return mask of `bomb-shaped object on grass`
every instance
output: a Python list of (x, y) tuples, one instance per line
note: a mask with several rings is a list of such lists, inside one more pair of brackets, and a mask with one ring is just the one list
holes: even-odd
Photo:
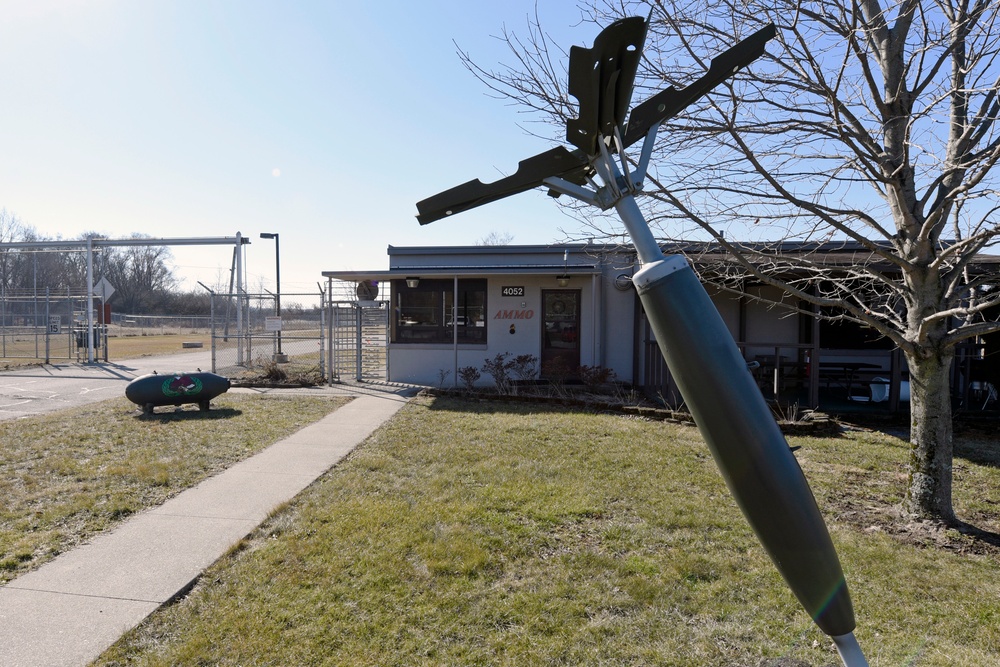
[(159, 374), (155, 372), (136, 378), (127, 385), (124, 393), (128, 399), (142, 408), (144, 413), (151, 414), (156, 406), (178, 406), (189, 403), (197, 403), (202, 411), (209, 410), (211, 400), (229, 390), (231, 383), (229, 379), (213, 373), (200, 371), (189, 373)]

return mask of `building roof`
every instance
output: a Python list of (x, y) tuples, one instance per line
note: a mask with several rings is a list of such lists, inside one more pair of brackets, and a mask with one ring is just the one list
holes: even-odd
[[(592, 275), (600, 273), (604, 257), (616, 257), (615, 263), (627, 268), (635, 263), (635, 251), (629, 246), (618, 244), (578, 244), (478, 246), (388, 246), (389, 268), (382, 270), (358, 271), (325, 271), (321, 274), (327, 278), (350, 281), (399, 279), (408, 276), (436, 278), (522, 274), (558, 275)], [(893, 271), (893, 264), (876, 253), (868, 246), (856, 241), (798, 242), (789, 241), (752, 243), (733, 241), (731, 247), (749, 252), (754, 257), (788, 261), (789, 266), (802, 262), (834, 268), (866, 266), (878, 270)], [(679, 241), (659, 244), (665, 255), (685, 255), (695, 264), (706, 267), (734, 263), (734, 253), (722, 243)], [(1000, 255), (978, 254), (969, 263), (980, 274), (1000, 273)], [(876, 246), (890, 248), (889, 242), (877, 242)]]

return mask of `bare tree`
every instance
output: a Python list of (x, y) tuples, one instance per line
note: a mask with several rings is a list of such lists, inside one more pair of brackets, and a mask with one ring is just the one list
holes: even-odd
[(510, 244), (513, 240), (514, 236), (509, 232), (501, 232), (494, 230), (483, 237), (476, 242), (476, 246), (505, 246)]
[[(984, 316), (1000, 302), (989, 277), (978, 274), (974, 258), (998, 236), (996, 164), (1000, 154), (1000, 3), (988, 0), (904, 0), (884, 5), (877, 0), (848, 3), (841, 0), (657, 0), (630, 2), (608, 0), (582, 6), (583, 14), (602, 27), (623, 15), (652, 15), (636, 97), (637, 102), (669, 84), (681, 88), (708, 69), (708, 59), (770, 21), (779, 28), (766, 56), (664, 125), (642, 205), (665, 239), (700, 238), (725, 249), (728, 265), (705, 276), (733, 289), (751, 276), (845, 320), (863, 324), (891, 340), (905, 354), (911, 381), (911, 456), (906, 508), (919, 517), (955, 522), (952, 500), (952, 404), (949, 374), (958, 344), (1000, 328), (996, 321)], [(518, 64), (489, 70), (465, 58), (466, 65), (493, 91), (536, 111), (561, 131), (575, 110), (559, 66), (552, 64), (559, 54), (535, 19), (524, 39), (504, 33)], [(829, 241), (848, 241), (863, 249), (853, 266), (830, 268), (819, 251)], [(587, 233), (623, 237), (607, 217), (586, 218)], [(799, 254), (785, 255), (782, 241), (796, 241)]]
[[(98, 275), (106, 277), (116, 290), (114, 297), (117, 303), (117, 309), (127, 313), (143, 313), (154, 312), (169, 299), (169, 294), (177, 282), (166, 263), (172, 255), (167, 247), (138, 245), (109, 248), (105, 248)], [(149, 238), (146, 234), (134, 234), (129, 238), (138, 239)]]
[[(23, 261), (22, 253), (5, 247), (0, 253), (0, 290), (6, 291), (17, 286), (16, 281), (19, 266)], [(14, 214), (3, 208), (0, 212), (0, 243), (22, 241), (27, 229), (23, 222)]]

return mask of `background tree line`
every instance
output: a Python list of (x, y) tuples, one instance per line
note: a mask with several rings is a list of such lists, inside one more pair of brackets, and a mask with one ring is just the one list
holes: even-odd
[[(93, 274), (95, 284), (104, 278), (116, 288), (111, 302), (114, 312), (141, 315), (209, 316), (211, 312), (211, 296), (202, 289), (185, 291), (178, 289), (179, 282), (171, 268), (172, 252), (165, 246), (98, 247), (94, 252)], [(47, 237), (6, 209), (0, 209), (0, 245), (7, 243), (52, 241), (53, 246), (45, 248), (20, 248), (0, 247), (0, 296), (43, 294), (47, 288), (54, 295), (70, 293), (77, 295), (85, 293), (87, 276), (86, 254), (77, 247), (58, 247), (61, 237)], [(282, 304), (282, 315), (288, 319), (319, 320), (319, 308), (291, 302)], [(229, 292), (229, 285), (220, 280), (211, 288), (218, 294)], [(96, 232), (84, 232), (79, 239), (99, 239), (107, 237)], [(152, 238), (135, 232), (130, 239)], [(262, 294), (266, 291), (261, 287), (258, 292)]]
[[(93, 273), (95, 283), (105, 277), (115, 288), (112, 304), (115, 311), (133, 314), (209, 315), (211, 299), (207, 293), (177, 291), (178, 282), (168, 263), (172, 258), (170, 250), (162, 246), (128, 246), (119, 248), (101, 248), (94, 251)], [(87, 254), (74, 247), (59, 248), (60, 237), (46, 237), (7, 209), (0, 209), (0, 244), (7, 243), (52, 241), (54, 246), (46, 248), (20, 248), (0, 247), (0, 294), (19, 295), (42, 293), (47, 289), (54, 294), (85, 293), (87, 280)], [(95, 232), (86, 232), (80, 238), (107, 238)], [(136, 232), (131, 238), (150, 238)]]

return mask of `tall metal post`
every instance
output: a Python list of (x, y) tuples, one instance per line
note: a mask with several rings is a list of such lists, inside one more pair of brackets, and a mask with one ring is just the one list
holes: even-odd
[(334, 369), (336, 352), (334, 346), (334, 330), (338, 323), (334, 320), (332, 290), (332, 278), (327, 278), (326, 304), (325, 309), (329, 314), (327, 319), (328, 323), (327, 335), (328, 339), (328, 386), (332, 386), (334, 382)]
[(362, 345), (363, 341), (362, 332), (363, 308), (359, 303), (355, 303), (356, 317), (356, 339), (355, 343), (356, 357), (356, 381), (362, 382)]
[(325, 295), (319, 282), (316, 286), (320, 288), (320, 332), (319, 339), (320, 353), (319, 364), (321, 377), (325, 377), (326, 367), (325, 332), (326, 320), (325, 299)]
[(49, 365), (50, 361), (51, 320), (50, 309), (50, 288), (46, 286), (45, 313), (46, 330), (45, 343), (45, 363)]
[(94, 361), (94, 332), (93, 309), (93, 246), (92, 239), (88, 237), (86, 249), (87, 258), (86, 293), (85, 304), (86, 312), (87, 332), (86, 336), (87, 346), (87, 363), (91, 365)]
[(244, 351), (243, 347), (245, 334), (243, 324), (243, 299), (242, 276), (242, 240), (241, 233), (237, 231), (236, 235), (235, 258), (236, 269), (235, 273), (236, 285), (236, 317), (237, 339), (237, 365), (244, 366)]

